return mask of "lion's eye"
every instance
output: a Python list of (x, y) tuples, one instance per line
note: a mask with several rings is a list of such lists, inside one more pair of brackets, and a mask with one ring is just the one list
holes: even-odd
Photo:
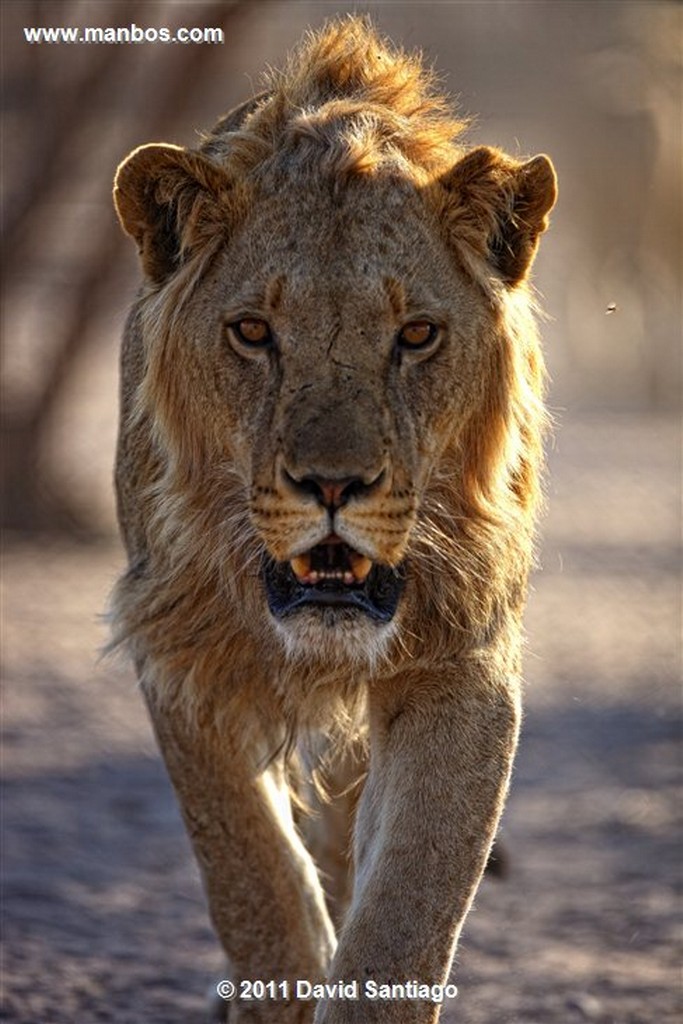
[(241, 342), (249, 347), (264, 347), (270, 344), (272, 340), (272, 336), (269, 326), (265, 321), (255, 318), (244, 318), (229, 325), (230, 328)]
[(402, 347), (416, 349), (426, 348), (437, 336), (438, 330), (437, 325), (425, 320), (421, 320), (407, 323), (400, 331), (398, 335), (398, 342)]

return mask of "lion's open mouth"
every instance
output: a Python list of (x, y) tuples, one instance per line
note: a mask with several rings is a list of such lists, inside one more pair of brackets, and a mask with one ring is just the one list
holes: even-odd
[(388, 622), (394, 617), (403, 587), (405, 575), (403, 567), (392, 568), (376, 563), (347, 545), (338, 537), (331, 535), (325, 541), (288, 562), (279, 562), (267, 557), (264, 562), (264, 577), (269, 607), (273, 615), (280, 618), (306, 606), (319, 606), (357, 609), (377, 621)]

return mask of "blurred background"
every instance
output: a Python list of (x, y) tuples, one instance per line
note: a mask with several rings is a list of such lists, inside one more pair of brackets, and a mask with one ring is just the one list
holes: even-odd
[[(278, 0), (218, 2), (2, 0), (3, 193), (2, 490), (5, 683), (5, 999), (0, 1018), (21, 1022), (159, 1021), (198, 1019), (203, 991), (221, 962), (208, 926), (195, 868), (127, 665), (96, 660), (107, 629), (98, 619), (123, 558), (116, 539), (111, 483), (116, 420), (118, 346), (122, 323), (138, 281), (134, 245), (120, 233), (110, 201), (115, 165), (136, 145), (160, 140), (189, 145), (226, 110), (258, 91), (262, 68), (279, 63), (304, 30), (348, 10), (369, 11), (382, 31), (407, 49), (421, 49), (465, 114), (475, 116), (469, 142), (495, 144), (518, 156), (547, 151), (559, 172), (560, 200), (537, 259), (535, 279), (547, 316), (544, 332), (556, 429), (549, 456), (549, 512), (529, 610), (528, 707), (526, 730), (505, 826), (512, 869), (507, 883), (485, 882), (462, 943), (455, 978), (462, 991), (443, 1021), (545, 1024), (586, 1020), (620, 1023), (680, 1020), (681, 996), (675, 949), (681, 837), (677, 797), (680, 763), (680, 475), (683, 6), (658, 0), (478, 0), (347, 4)], [(224, 45), (30, 45), (24, 27), (130, 26), (221, 27)]]

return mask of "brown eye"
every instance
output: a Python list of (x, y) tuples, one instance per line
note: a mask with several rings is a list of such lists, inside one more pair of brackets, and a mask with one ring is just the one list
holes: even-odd
[(271, 330), (265, 321), (254, 318), (244, 318), (230, 325), (230, 327), (241, 342), (248, 346), (255, 347), (266, 347), (272, 340)]
[(434, 340), (437, 334), (438, 330), (435, 324), (425, 320), (421, 320), (406, 324), (401, 330), (398, 335), (398, 342), (402, 347), (417, 349), (426, 347)]

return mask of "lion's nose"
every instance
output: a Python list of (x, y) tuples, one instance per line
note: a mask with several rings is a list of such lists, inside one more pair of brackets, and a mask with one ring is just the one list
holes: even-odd
[(284, 469), (284, 476), (288, 485), (300, 494), (312, 495), (318, 503), (332, 513), (347, 504), (352, 498), (360, 498), (367, 497), (380, 486), (384, 475), (384, 470), (368, 482), (361, 477), (347, 477), (339, 479), (328, 479), (315, 475), (307, 475), (297, 479)]

